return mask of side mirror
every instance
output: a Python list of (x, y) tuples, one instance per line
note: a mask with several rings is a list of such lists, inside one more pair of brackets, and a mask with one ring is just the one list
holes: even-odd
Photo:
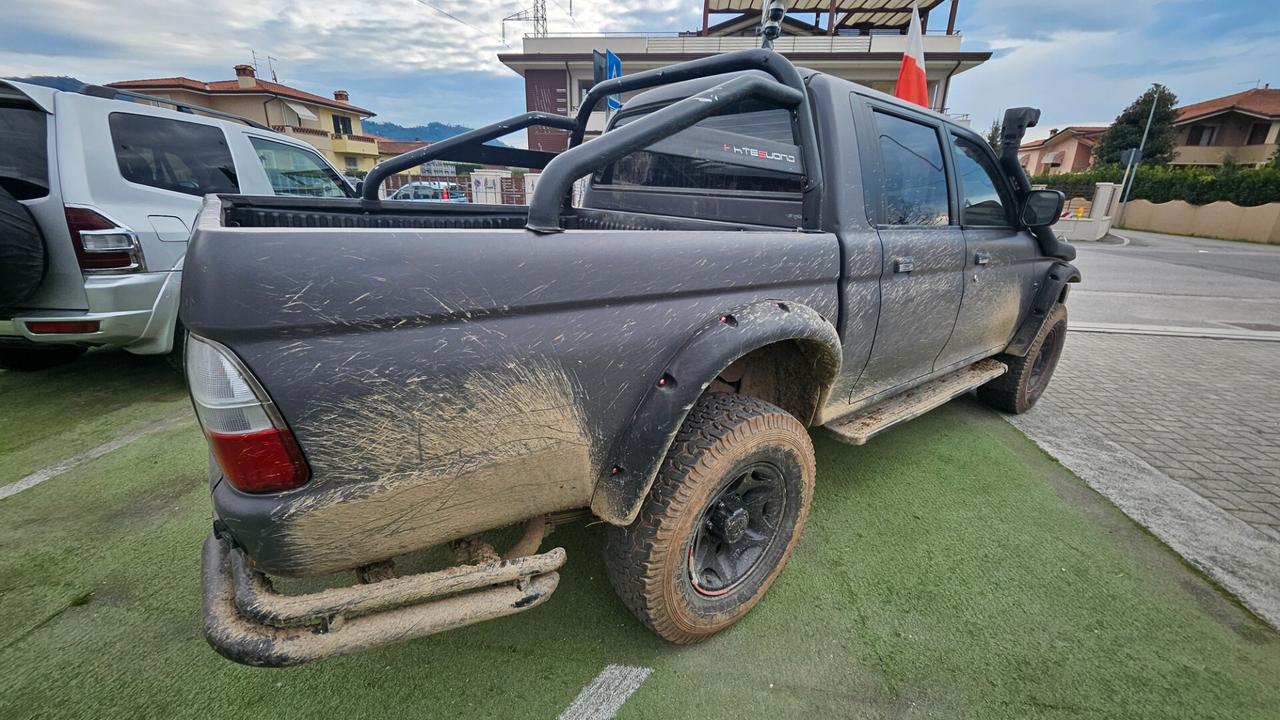
[(1053, 190), (1032, 190), (1025, 195), (1020, 216), (1023, 224), (1030, 228), (1048, 227), (1056, 223), (1062, 213), (1066, 198), (1062, 192)]

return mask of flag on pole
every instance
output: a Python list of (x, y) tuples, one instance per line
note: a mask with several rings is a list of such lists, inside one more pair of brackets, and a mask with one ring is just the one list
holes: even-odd
[(894, 95), (899, 98), (927, 108), (929, 104), (923, 49), (922, 33), (918, 10), (913, 0), (906, 50), (900, 69)]

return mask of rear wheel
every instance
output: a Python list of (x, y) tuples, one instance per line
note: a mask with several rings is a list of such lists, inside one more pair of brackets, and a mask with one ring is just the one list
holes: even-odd
[(1025, 356), (999, 355), (995, 358), (1008, 365), (1010, 371), (978, 389), (978, 398), (991, 407), (1013, 414), (1021, 414), (1033, 407), (1047, 387), (1055, 370), (1063, 348), (1067, 330), (1067, 310), (1062, 304), (1056, 304), (1051, 310), (1039, 333), (1030, 346)]
[(67, 345), (55, 345), (46, 347), (24, 347), (20, 348), (6, 347), (0, 347), (0, 368), (15, 371), (36, 371), (51, 368), (71, 362), (78, 358), (86, 352), (86, 348)]
[(813, 493), (815, 467), (812, 445), (804, 425), (782, 409), (751, 397), (712, 392), (699, 400), (680, 429), (635, 523), (625, 528), (610, 527), (605, 551), (610, 580), (624, 603), (637, 617), (660, 636), (675, 643), (690, 644), (707, 639), (740, 619), (761, 599), (791, 555), (807, 518)]

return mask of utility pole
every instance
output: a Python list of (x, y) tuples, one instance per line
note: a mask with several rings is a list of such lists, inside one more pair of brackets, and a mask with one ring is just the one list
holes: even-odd
[[(1122, 220), (1131, 192), (1133, 183), (1136, 182), (1137, 166), (1141, 163), (1145, 146), (1153, 119), (1155, 110), (1158, 104), (1163, 87), (1156, 83), (1152, 85), (1156, 91), (1146, 125), (1138, 148), (1133, 166), (1133, 176), (1128, 185), (1124, 190), (1119, 215), (1115, 222), (1118, 226)], [(1126, 171), (1126, 177), (1130, 174)]]

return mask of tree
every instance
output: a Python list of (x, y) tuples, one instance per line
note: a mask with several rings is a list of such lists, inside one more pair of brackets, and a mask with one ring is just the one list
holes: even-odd
[(1001, 139), (1002, 127), (999, 120), (993, 119), (990, 127), (986, 136), (986, 140), (991, 147), (998, 155), (1001, 151)]
[[(1176, 110), (1177, 98), (1166, 86), (1158, 85), (1147, 90), (1122, 112), (1100, 138), (1094, 150), (1095, 163), (1119, 163), (1121, 152), (1139, 146), (1153, 103), (1157, 103), (1143, 155), (1143, 163), (1165, 165), (1174, 158), (1174, 131), (1173, 124), (1177, 116)], [(1160, 97), (1156, 102), (1157, 91)]]

